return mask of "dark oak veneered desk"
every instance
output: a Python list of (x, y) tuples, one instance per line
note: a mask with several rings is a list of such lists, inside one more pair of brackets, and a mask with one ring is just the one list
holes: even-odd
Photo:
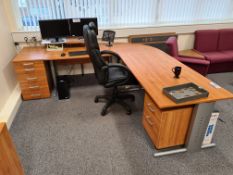
[[(144, 110), (142, 122), (144, 127), (151, 139), (157, 149), (173, 147), (182, 145), (183, 147), (179, 149), (172, 150), (155, 153), (155, 156), (165, 155), (170, 154), (187, 151), (196, 151), (201, 149), (203, 139), (211, 114), (214, 109), (214, 103), (219, 100), (229, 99), (233, 99), (233, 94), (222, 88), (217, 89), (210, 84), (211, 81), (201, 75), (160, 50), (152, 47), (139, 44), (133, 44), (124, 43), (120, 44), (115, 44), (111, 48), (101, 44), (101, 50), (110, 50), (116, 52), (121, 56), (122, 60), (128, 67), (136, 78), (145, 89)], [(200, 99), (178, 104), (175, 103), (165, 96), (162, 91), (164, 87), (173, 86), (189, 82), (192, 82), (200, 86), (209, 91), (209, 97)], [(23, 63), (38, 61), (46, 62), (47, 61), (70, 60), (84, 60), (89, 62), (89, 57), (68, 57), (68, 51), (71, 49), (65, 49), (63, 52), (66, 52), (67, 57), (60, 57), (61, 52), (48, 52), (43, 48), (25, 48), (18, 54), (14, 60), (15, 65)], [(173, 78), (172, 68), (176, 66), (182, 66), (182, 70), (181, 77), (178, 79)], [(72, 49), (77, 50), (77, 48)]]

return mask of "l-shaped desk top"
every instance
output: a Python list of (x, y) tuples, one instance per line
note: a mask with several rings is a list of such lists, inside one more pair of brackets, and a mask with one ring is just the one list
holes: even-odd
[[(101, 50), (110, 50), (115, 52), (119, 54), (124, 62), (131, 71), (132, 73), (144, 88), (160, 109), (180, 107), (181, 106), (185, 106), (211, 102), (227, 99), (233, 99), (233, 94), (223, 88), (217, 88), (213, 87), (210, 83), (211, 81), (175, 59), (160, 50), (153, 47), (139, 44), (119, 43), (115, 43), (112, 47), (108, 47), (105, 45), (100, 45)], [(66, 48), (62, 51), (52, 51), (48, 52), (45, 48), (41, 47), (29, 47), (21, 50), (21, 52), (15, 57), (14, 62), (25, 61), (34, 61), (41, 60), (39, 61), (64, 60), (77, 60), (81, 59), (85, 62), (89, 62), (89, 55), (76, 56), (72, 57), (67, 54), (71, 51), (85, 50), (85, 47), (75, 48)], [(188, 82), (192, 82), (206, 89), (209, 93), (208, 97), (183, 103), (177, 104), (164, 95), (162, 91), (164, 87), (173, 86), (186, 83), (190, 83)], [(178, 79), (173, 78), (174, 74), (173, 75), (172, 68), (176, 66), (181, 66), (182, 70), (180, 78)], [(67, 56), (61, 57), (61, 53), (65, 52)]]

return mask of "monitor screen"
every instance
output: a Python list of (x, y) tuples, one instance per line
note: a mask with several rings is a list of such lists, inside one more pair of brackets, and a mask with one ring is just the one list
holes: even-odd
[(42, 38), (45, 39), (52, 38), (56, 38), (68, 36), (70, 35), (69, 22), (69, 20), (67, 19), (60, 19), (58, 20), (39, 20), (39, 25), (41, 33)]
[(98, 25), (97, 18), (72, 18), (74, 19), (70, 19), (70, 23), (71, 35), (74, 36), (83, 36), (83, 26), (90, 23), (90, 22), (94, 22), (96, 26), (96, 30), (95, 31), (97, 36), (98, 34)]

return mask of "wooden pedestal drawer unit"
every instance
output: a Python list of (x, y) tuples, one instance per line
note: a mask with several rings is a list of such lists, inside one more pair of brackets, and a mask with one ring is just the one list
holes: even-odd
[(14, 62), (15, 72), (16, 70), (18, 81), (19, 81), (22, 93), (22, 96), (24, 100), (38, 99), (42, 98), (46, 98), (50, 97), (51, 93), (50, 90), (50, 86), (48, 78), (48, 68), (44, 61), (24, 61), (22, 62)]
[(144, 111), (143, 118), (142, 122), (144, 127), (147, 132), (153, 143), (157, 149), (166, 148), (174, 146), (183, 145), (185, 142), (186, 137), (191, 117), (192, 116), (193, 106), (185, 107), (176, 109), (160, 110), (156, 104), (151, 99), (148, 94), (145, 95), (144, 104)]

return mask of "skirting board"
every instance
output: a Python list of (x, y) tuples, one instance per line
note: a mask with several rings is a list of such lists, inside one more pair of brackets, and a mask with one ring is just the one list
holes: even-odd
[(8, 99), (1, 112), (0, 113), (0, 122), (6, 122), (8, 129), (10, 129), (12, 123), (20, 106), (22, 101), (21, 96), (21, 91), (19, 85), (18, 83), (12, 93)]

